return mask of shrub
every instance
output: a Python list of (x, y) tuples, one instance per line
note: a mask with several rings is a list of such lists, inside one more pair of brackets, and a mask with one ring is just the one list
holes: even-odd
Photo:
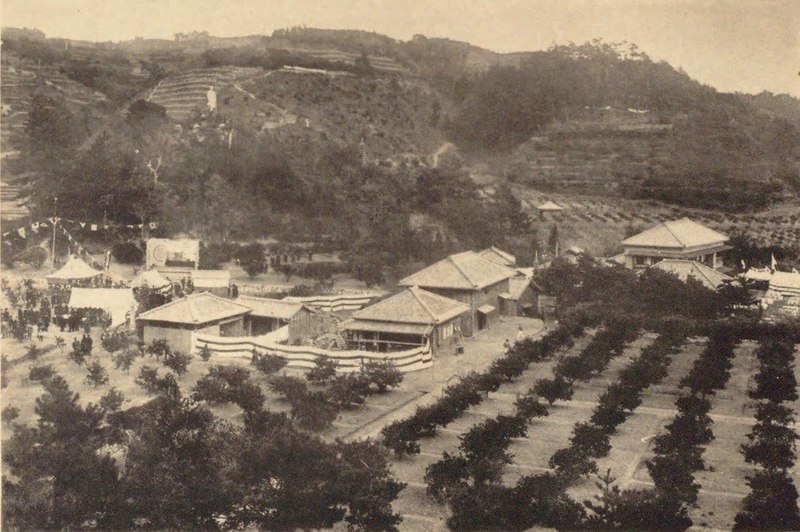
[(108, 383), (108, 375), (105, 369), (99, 361), (96, 360), (87, 366), (87, 375), (84, 382), (95, 387)]
[(381, 432), (383, 439), (383, 444), (395, 453), (397, 457), (420, 453), (420, 447), (418, 440), (420, 436), (415, 425), (416, 421), (414, 417), (403, 420), (396, 421), (384, 427)]
[(269, 382), (269, 386), (272, 391), (281, 395), (290, 401), (303, 396), (308, 393), (307, 385), (303, 380), (297, 377), (284, 375), (272, 377)]
[(236, 404), (246, 412), (254, 412), (263, 406), (264, 396), (259, 386), (250, 380), (250, 372), (245, 368), (233, 365), (222, 366), (218, 365), (211, 367), (206, 375), (199, 379), (194, 388), (194, 400), (204, 400), (213, 403), (219, 403), (232, 402)]
[(124, 372), (128, 373), (135, 360), (141, 354), (136, 348), (127, 348), (113, 355), (112, 360), (116, 369), (126, 371)]
[(74, 349), (70, 351), (68, 356), (70, 360), (77, 364), (79, 366), (83, 364), (87, 355), (85, 352), (80, 349)]
[(538, 398), (531, 390), (528, 394), (519, 396), (515, 400), (514, 406), (517, 412), (517, 415), (529, 421), (535, 417), (544, 417), (548, 415), (548, 410), (546, 406), (539, 402)]
[(145, 389), (149, 393), (157, 393), (159, 389), (159, 380), (157, 368), (146, 365), (140, 368), (138, 376), (135, 378), (134, 382)]
[(398, 386), (403, 380), (403, 375), (395, 366), (392, 362), (387, 360), (379, 361), (371, 360), (364, 365), (362, 372), (370, 383), (376, 385), (379, 393), (383, 393), (389, 388)]
[(580, 448), (571, 446), (557, 451), (552, 455), (548, 462), (549, 466), (556, 470), (556, 474), (563, 479), (567, 483), (571, 483), (583, 476), (598, 472), (596, 464), (589, 456), (585, 450)]
[(109, 412), (115, 412), (119, 410), (126, 400), (125, 395), (115, 387), (112, 386), (106, 394), (101, 397), (99, 402), (100, 406)]
[(213, 354), (213, 350), (209, 346), (208, 344), (205, 344), (199, 349), (198, 354), (204, 362), (208, 362)]
[(101, 343), (105, 350), (112, 354), (120, 349), (124, 349), (128, 347), (130, 343), (130, 338), (125, 332), (117, 331), (107, 334), (103, 334), (101, 338)]
[(426, 469), (424, 478), (427, 485), (427, 494), (439, 502), (442, 503), (450, 499), (452, 495), (466, 488), (469, 476), (468, 464), (467, 459), (460, 455), (452, 455), (445, 451), (443, 455), (442, 459), (429, 465)]
[(333, 378), (336, 374), (336, 368), (338, 367), (338, 363), (334, 360), (326, 356), (320, 356), (315, 361), (314, 367), (309, 370), (306, 375), (306, 379), (311, 382), (320, 383), (324, 383)]
[(187, 371), (189, 365), (193, 357), (190, 353), (186, 353), (179, 351), (173, 351), (166, 355), (164, 359), (163, 364), (174, 371), (179, 376), (184, 375)]
[(26, 358), (27, 358), (33, 361), (37, 360), (40, 355), (42, 354), (43, 350), (34, 344), (30, 344), (26, 349)]
[(270, 376), (276, 373), (285, 367), (289, 362), (285, 359), (276, 355), (266, 354), (260, 354), (254, 349), (251, 362), (259, 371), (265, 375)]
[(293, 419), (297, 421), (300, 426), (312, 430), (322, 430), (330, 426), (336, 418), (338, 412), (335, 406), (328, 402), (323, 394), (317, 392), (295, 396), (292, 402), (292, 408), (291, 415)]
[(20, 413), (19, 408), (11, 405), (4, 407), (0, 413), (0, 418), (2, 422), (8, 424), (12, 422), (18, 418)]
[(163, 339), (154, 339), (145, 349), (146, 353), (150, 354), (158, 358), (167, 356), (171, 351), (169, 346), (167, 340)]
[(49, 365), (39, 365), (31, 366), (29, 370), (28, 380), (34, 382), (39, 382), (47, 380), (51, 378), (55, 373), (53, 366)]

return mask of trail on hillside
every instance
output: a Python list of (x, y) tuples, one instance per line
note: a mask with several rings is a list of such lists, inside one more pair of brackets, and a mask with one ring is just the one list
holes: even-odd
[(439, 156), (447, 151), (452, 148), (455, 148), (455, 146), (452, 142), (446, 141), (432, 154), (433, 164), (434, 168), (438, 167), (438, 162)]

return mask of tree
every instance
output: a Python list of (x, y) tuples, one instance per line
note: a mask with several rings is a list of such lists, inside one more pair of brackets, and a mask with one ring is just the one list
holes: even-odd
[(96, 518), (97, 527), (122, 529), (129, 523), (117, 521), (117, 517), (124, 513), (124, 491), (112, 461), (99, 450), (106, 442), (102, 426), (103, 410), (95, 405), (81, 406), (78, 394), (71, 392), (65, 380), (57, 375), (44, 382), (45, 393), (36, 400), (35, 412), (38, 416), (36, 428), (15, 427), (13, 436), (4, 447), (4, 464), (13, 476), (14, 482), (4, 479), (4, 499), (3, 510), (4, 526), (22, 529), (55, 529), (78, 528)]
[(756, 388), (750, 392), (750, 397), (754, 399), (765, 399), (773, 402), (794, 401), (798, 398), (797, 389), (797, 382), (795, 377), (793, 368), (788, 365), (762, 365), (759, 372), (755, 376)]
[(87, 375), (84, 380), (85, 383), (96, 387), (108, 383), (108, 375), (104, 367), (99, 361), (96, 360), (87, 366)]
[(606, 456), (611, 448), (608, 432), (602, 427), (589, 423), (578, 423), (574, 427), (570, 442), (573, 447), (582, 450), (590, 457), (599, 458)]
[(336, 370), (338, 366), (337, 362), (329, 357), (323, 355), (316, 358), (314, 362), (314, 367), (309, 370), (306, 374), (306, 378), (311, 382), (323, 384), (333, 378), (336, 374)]
[(3, 354), (0, 358), (0, 379), (2, 380), (1, 387), (6, 388), (8, 384), (8, 375), (11, 365), (7, 356)]
[(646, 466), (657, 490), (669, 497), (689, 505), (696, 503), (700, 487), (695, 481), (691, 468), (679, 455), (658, 455), (646, 461)]
[(585, 501), (584, 505), (592, 512), (584, 524), (587, 530), (683, 530), (691, 526), (692, 522), (688, 515), (688, 508), (676, 499), (653, 489), (633, 489), (623, 490), (618, 486), (612, 484), (615, 480), (608, 470), (596, 485), (601, 490), (601, 494), (593, 496), (596, 502)]
[(363, 404), (366, 398), (370, 393), (370, 382), (366, 376), (362, 374), (351, 373), (347, 374), (337, 375), (332, 381), (326, 393), (327, 399), (332, 403), (337, 405), (341, 408), (350, 408), (356, 405)]
[(126, 400), (125, 395), (115, 387), (112, 386), (106, 394), (102, 396), (99, 402), (100, 406), (109, 412), (115, 412), (119, 410)]
[(538, 396), (532, 393), (529, 393), (525, 395), (517, 396), (514, 405), (518, 416), (520, 416), (529, 421), (536, 417), (545, 417), (549, 414), (547, 407), (539, 402)]
[(255, 242), (242, 247), (237, 251), (236, 256), (239, 260), (240, 264), (251, 279), (257, 275), (266, 271), (267, 265), (265, 250), (263, 245)]
[(563, 378), (557, 377), (554, 379), (539, 379), (534, 386), (534, 391), (551, 405), (557, 400), (570, 400), (573, 394), (573, 388)]
[(297, 398), (301, 398), (308, 393), (308, 389), (306, 383), (298, 377), (285, 375), (280, 375), (278, 376), (273, 376), (269, 381), (269, 386), (272, 391), (281, 395), (290, 401), (292, 401)]
[(267, 376), (271, 376), (273, 375), (282, 369), (288, 364), (288, 360), (280, 356), (264, 353), (266, 354), (261, 354), (254, 350), (252, 356), (251, 363), (262, 373)]
[(363, 366), (362, 373), (370, 383), (376, 386), (379, 393), (383, 393), (389, 388), (398, 386), (403, 380), (403, 375), (396, 367), (393, 362), (386, 360), (370, 360)]
[(337, 407), (328, 400), (325, 395), (319, 392), (309, 392), (302, 395), (295, 396), (291, 401), (292, 405), (291, 415), (293, 419), (297, 421), (301, 427), (317, 431), (322, 430), (330, 426), (335, 419), (338, 413)]
[(146, 347), (145, 351), (149, 354), (156, 357), (156, 358), (165, 357), (171, 352), (169, 345), (166, 339), (155, 339)]
[(571, 482), (583, 476), (598, 472), (596, 464), (589, 456), (586, 450), (575, 446), (565, 448), (560, 449), (554, 453), (548, 461), (548, 465), (556, 470), (557, 475), (565, 479), (565, 482)]
[(559, 233), (557, 225), (554, 223), (548, 237), (548, 246), (555, 256), (558, 256), (559, 252)]
[(265, 398), (259, 386), (251, 380), (249, 370), (243, 367), (232, 365), (214, 365), (209, 368), (208, 373), (199, 379), (194, 388), (193, 398), (198, 401), (202, 400), (217, 404), (232, 402), (236, 404), (246, 412), (254, 412), (262, 408)]
[(9, 405), (0, 410), (0, 418), (4, 424), (9, 424), (18, 418), (20, 413), (19, 408)]
[(747, 484), (752, 490), (743, 500), (742, 509), (735, 517), (735, 530), (800, 530), (800, 514), (797, 503), (798, 493), (791, 478), (785, 470), (758, 471), (752, 476), (747, 478)]
[(429, 465), (426, 469), (424, 479), (427, 485), (426, 492), (436, 500), (441, 503), (448, 501), (455, 493), (466, 488), (469, 477), (468, 460), (462, 455), (451, 455), (445, 450), (441, 459)]

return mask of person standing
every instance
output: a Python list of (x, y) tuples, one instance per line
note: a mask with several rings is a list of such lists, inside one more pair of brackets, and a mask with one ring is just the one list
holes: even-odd
[(523, 340), (525, 337), (521, 323), (519, 326), (518, 324), (518, 329), (516, 337), (516, 340), (519, 341)]

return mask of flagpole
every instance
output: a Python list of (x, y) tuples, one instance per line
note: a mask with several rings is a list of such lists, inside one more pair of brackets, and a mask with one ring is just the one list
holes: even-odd
[(57, 196), (54, 196), (54, 204), (53, 227), (53, 231), (51, 253), (51, 270), (54, 270), (55, 252), (56, 227), (57, 221), (57, 200), (58, 200)]

